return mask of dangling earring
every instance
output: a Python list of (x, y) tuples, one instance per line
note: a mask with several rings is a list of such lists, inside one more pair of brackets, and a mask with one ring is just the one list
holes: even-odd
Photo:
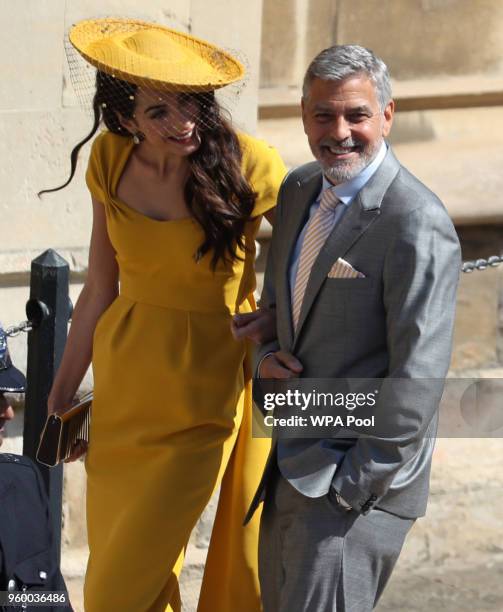
[(199, 147), (201, 144), (201, 137), (198, 129), (196, 126), (195, 131), (195, 138)]
[(133, 143), (136, 145), (140, 144), (141, 141), (139, 136), (138, 133), (135, 133), (133, 136)]

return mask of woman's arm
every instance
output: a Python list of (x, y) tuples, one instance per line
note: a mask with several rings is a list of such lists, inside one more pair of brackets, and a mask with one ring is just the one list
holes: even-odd
[(93, 199), (93, 223), (89, 256), (88, 275), (75, 307), (72, 317), (72, 322), (61, 364), (56, 375), (48, 400), (48, 409), (49, 413), (62, 411), (70, 405), (90, 364), (92, 355), (92, 339), (98, 319), (118, 294), (118, 270), (114, 251), (108, 236), (104, 206)]

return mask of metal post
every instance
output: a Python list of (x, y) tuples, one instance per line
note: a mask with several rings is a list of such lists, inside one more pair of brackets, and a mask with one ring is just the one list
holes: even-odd
[(69, 265), (60, 255), (50, 248), (31, 262), (30, 303), (38, 302), (45, 314), (28, 334), (27, 388), (25, 402), (23, 453), (34, 460), (42, 475), (49, 498), (49, 504), (56, 547), (60, 555), (62, 510), (63, 465), (50, 468), (37, 463), (35, 458), (41, 433), (47, 416), (47, 400), (55, 374), (60, 364), (66, 342), (68, 323), (71, 313), (69, 295)]

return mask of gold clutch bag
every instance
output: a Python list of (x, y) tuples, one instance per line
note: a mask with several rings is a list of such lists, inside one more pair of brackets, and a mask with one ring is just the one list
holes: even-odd
[(36, 457), (38, 462), (52, 468), (68, 458), (75, 443), (80, 440), (88, 442), (93, 392), (90, 392), (81, 398), (79, 402), (62, 414), (52, 414), (48, 416), (42, 433)]

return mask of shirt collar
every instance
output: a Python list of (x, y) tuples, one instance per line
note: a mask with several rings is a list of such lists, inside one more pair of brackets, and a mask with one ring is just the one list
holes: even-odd
[(355, 177), (347, 181), (335, 186), (323, 175), (323, 182), (321, 191), (316, 200), (318, 203), (324, 190), (329, 188), (333, 189), (341, 202), (346, 205), (349, 205), (359, 192), (370, 179), (377, 170), (383, 161), (387, 151), (387, 144), (383, 141), (378, 153), (372, 162), (367, 166)]

